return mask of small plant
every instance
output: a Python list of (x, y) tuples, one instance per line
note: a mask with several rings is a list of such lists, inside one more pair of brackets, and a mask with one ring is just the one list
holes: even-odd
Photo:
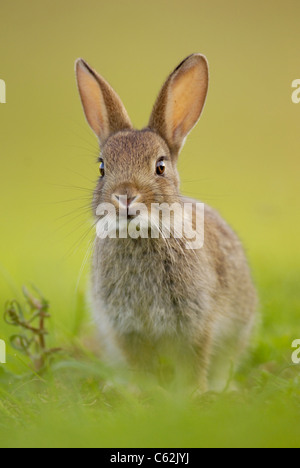
[(46, 336), (48, 332), (45, 325), (46, 320), (50, 318), (49, 309), (49, 302), (43, 298), (42, 294), (35, 288), (34, 289), (38, 297), (34, 296), (26, 287), (23, 287), (23, 292), (25, 299), (25, 303), (23, 306), (16, 300), (8, 301), (5, 306), (4, 319), (7, 324), (18, 327), (24, 330), (24, 334), (17, 334), (10, 337), (10, 342), (13, 348), (28, 356), (31, 360), (35, 371), (39, 372), (44, 369), (48, 361), (49, 357), (61, 349), (57, 348), (48, 349), (46, 345)]

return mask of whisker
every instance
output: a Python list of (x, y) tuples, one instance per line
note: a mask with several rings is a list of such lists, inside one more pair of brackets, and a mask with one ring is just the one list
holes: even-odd
[(76, 189), (88, 192), (92, 194), (94, 194), (94, 189), (88, 189), (87, 187), (83, 187), (71, 185), (55, 184), (50, 183), (49, 185), (56, 187), (68, 189)]
[(96, 237), (94, 240), (90, 240), (89, 244), (82, 263), (80, 268), (78, 276), (75, 290), (76, 294), (77, 295), (81, 278), (87, 263), (91, 254), (94, 249), (96, 241)]
[(89, 182), (94, 185), (95, 185), (95, 180), (92, 180), (80, 173), (72, 169), (69, 169), (67, 170), (81, 177)]
[(71, 256), (73, 254), (77, 252), (79, 248), (87, 237), (91, 234), (92, 231), (95, 227), (98, 221), (98, 219), (96, 222), (92, 223), (92, 224), (85, 232), (81, 237), (79, 240), (72, 244), (72, 245), (65, 255), (65, 258), (67, 258)]
[(92, 197), (77, 197), (75, 198), (69, 199), (57, 201), (47, 202), (45, 202), (45, 205), (57, 205), (65, 203), (69, 203), (74, 202), (81, 201), (85, 200), (93, 202), (92, 201)]
[(60, 231), (65, 227), (72, 224), (74, 222), (80, 218), (82, 218), (82, 222), (77, 226), (82, 226), (82, 223), (86, 222), (87, 218), (89, 218), (91, 213), (91, 209), (86, 207), (86, 208), (83, 207), (82, 209), (76, 210), (71, 211), (71, 212), (61, 216), (55, 219), (55, 222), (63, 220), (67, 218), (66, 222), (64, 222), (56, 228), (55, 232), (59, 232)]

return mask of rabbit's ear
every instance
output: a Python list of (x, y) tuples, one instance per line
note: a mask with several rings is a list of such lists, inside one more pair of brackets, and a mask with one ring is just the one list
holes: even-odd
[(119, 97), (109, 84), (82, 59), (76, 60), (76, 74), (79, 92), (86, 117), (88, 122), (92, 129), (98, 137), (101, 144), (112, 134), (120, 130), (132, 128), (132, 125), (126, 110)]
[(163, 86), (154, 106), (150, 120), (149, 127), (156, 131), (165, 139), (174, 155), (177, 155), (184, 142), (186, 137), (198, 121), (205, 103), (208, 87), (208, 66), (206, 58), (200, 54), (193, 54), (185, 59), (170, 75)]

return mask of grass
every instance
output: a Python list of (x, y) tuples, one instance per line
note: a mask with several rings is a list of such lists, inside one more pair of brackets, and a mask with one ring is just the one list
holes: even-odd
[[(106, 367), (85, 345), (84, 337), (78, 340), (78, 328), (85, 336), (87, 319), (80, 319), (74, 335), (68, 338), (68, 345), (41, 374), (31, 370), (30, 360), (18, 353), (10, 355), (8, 366), (0, 366), (0, 447), (171, 447), (300, 447), (300, 367), (291, 364), (291, 343), (300, 333), (298, 319), (300, 310), (295, 307), (287, 322), (284, 312), (287, 296), (292, 304), (299, 304), (300, 295), (297, 276), (283, 280), (273, 275), (260, 280), (259, 288), (261, 292), (261, 322), (253, 341), (251, 353), (237, 377), (238, 390), (217, 395), (209, 393), (193, 399), (181, 389), (162, 389), (155, 381), (136, 378), (140, 390), (128, 384), (128, 375), (123, 371), (116, 372)], [(78, 297), (79, 307), (83, 307), (82, 298)], [(62, 344), (54, 342), (55, 347)]]

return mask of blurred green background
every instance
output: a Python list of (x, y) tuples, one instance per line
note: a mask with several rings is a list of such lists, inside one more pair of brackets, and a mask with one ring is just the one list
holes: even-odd
[[(15, 295), (23, 283), (34, 282), (51, 301), (53, 331), (57, 342), (67, 342), (75, 337), (82, 312), (78, 304), (78, 295), (85, 293), (89, 265), (84, 262), (91, 237), (89, 203), (98, 173), (97, 161), (98, 145), (83, 116), (74, 78), (74, 60), (82, 56), (109, 81), (121, 97), (136, 127), (141, 128), (147, 124), (153, 103), (165, 77), (186, 56), (193, 52), (203, 52), (209, 59), (211, 78), (207, 104), (199, 124), (190, 135), (180, 157), (180, 169), (183, 193), (196, 197), (216, 207), (239, 234), (245, 245), (261, 298), (262, 325), (254, 353), (256, 365), (275, 360), (284, 365), (291, 355), (290, 342), (300, 336), (299, 305), (300, 250), (298, 244), (300, 236), (299, 203), (299, 134), (300, 106), (291, 102), (291, 82), (299, 77), (300, 3), (296, 0), (237, 1), (155, 0), (148, 2), (140, 0), (29, 0), (1, 0), (0, 7), (0, 79), (6, 80), (7, 104), (0, 104), (0, 203), (1, 225), (0, 260), (0, 305)], [(6, 339), (10, 332), (0, 316), (0, 338)], [(11, 354), (8, 365), (14, 367), (14, 358)]]

